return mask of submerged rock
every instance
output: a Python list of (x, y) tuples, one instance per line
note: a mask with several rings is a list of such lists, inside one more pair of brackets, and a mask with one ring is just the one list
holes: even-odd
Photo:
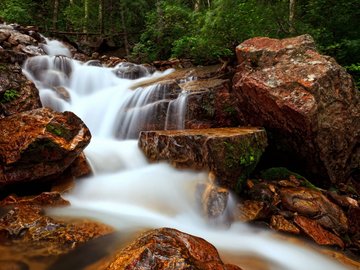
[(218, 129), (199, 129), (159, 131), (144, 131), (140, 133), (139, 141), (139, 145), (149, 160), (153, 162), (155, 161), (166, 160), (177, 168), (205, 169), (213, 172), (217, 178), (217, 184), (232, 189), (240, 189), (242, 182), (250, 174), (257, 164), (267, 145), (266, 133), (263, 129), (257, 128), (220, 128)]
[(198, 184), (196, 188), (196, 192), (195, 196), (200, 206), (200, 208), (204, 215), (211, 220), (217, 219), (222, 217), (226, 218), (226, 212), (229, 201), (230, 196), (230, 192), (228, 189), (220, 187), (210, 182), (208, 183), (204, 183)]
[(144, 269), (155, 270), (176, 269), (221, 270), (242, 270), (235, 265), (223, 264), (215, 247), (201, 238), (184, 233), (174, 229), (164, 228), (150, 231), (142, 235), (126, 247), (117, 253), (113, 261), (105, 267), (99, 267), (98, 269), (114, 270), (119, 269)]
[(8, 185), (36, 180), (63, 172), (76, 158), (89, 143), (91, 136), (89, 130), (81, 120), (74, 114), (70, 112), (59, 113), (47, 108), (42, 108), (0, 119), (0, 188)]
[[(328, 179), (335, 183), (345, 182), (353, 171), (359, 168), (360, 160), (360, 93), (356, 88), (350, 75), (330, 57), (320, 55), (316, 50), (313, 39), (307, 35), (280, 40), (260, 37), (247, 40), (238, 46), (236, 50), (239, 65), (233, 80), (234, 92), (238, 99), (238, 107), (243, 115), (245, 124), (265, 127), (269, 134), (270, 146), (267, 152), (271, 161), (283, 162), (301, 165), (305, 164), (303, 171), (319, 176), (323, 183)], [(297, 162), (292, 161), (291, 157), (297, 158)]]

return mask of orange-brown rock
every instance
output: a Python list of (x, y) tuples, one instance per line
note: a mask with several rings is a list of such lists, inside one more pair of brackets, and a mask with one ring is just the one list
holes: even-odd
[(265, 127), (271, 139), (267, 157), (274, 163), (274, 159), (281, 164), (298, 164), (298, 171), (319, 176), (319, 181), (329, 184), (328, 179), (335, 183), (345, 182), (360, 164), (360, 93), (356, 88), (350, 75), (330, 57), (320, 55), (316, 50), (313, 38), (307, 35), (280, 40), (260, 37), (250, 39), (242, 43), (236, 48), (236, 52), (239, 64), (233, 80), (234, 92), (238, 99), (238, 107), (243, 115), (245, 124)]
[(267, 140), (265, 130), (258, 128), (221, 128), (217, 129), (200, 129), (157, 131), (144, 131), (140, 133), (139, 141), (139, 145), (149, 160), (153, 162), (155, 161), (166, 160), (177, 168), (205, 169), (213, 172), (217, 177), (217, 184), (234, 189), (239, 188), (239, 180), (244, 180), (247, 176), (255, 167), (267, 144)]
[(348, 221), (346, 216), (342, 209), (337, 205), (333, 203), (325, 196), (321, 192), (307, 188), (284, 188), (280, 190), (281, 201), (284, 207), (301, 215), (309, 217), (316, 220), (320, 224), (326, 228), (332, 229), (334, 231), (338, 233), (343, 233), (348, 231)]
[(80, 154), (90, 141), (91, 136), (89, 130), (85, 125), (77, 116), (70, 112), (59, 113), (47, 108), (41, 108), (0, 119), (0, 188), (12, 184), (32, 181), (60, 173), (64, 171)]
[(124, 269), (131, 269), (135, 270), (140, 269), (156, 270), (175, 269), (224, 270), (240, 270), (238, 266), (223, 264), (215, 247), (201, 238), (184, 233), (174, 229), (163, 228), (161, 229), (153, 230), (143, 234), (125, 248), (118, 252), (114, 260), (103, 269), (109, 270)]
[(3, 55), (8, 53), (0, 51), (0, 118), (1, 118), (17, 113), (34, 109), (40, 108), (41, 104), (38, 91), (33, 83), (26, 78), (22, 73), (21, 67), (18, 65), (11, 64), (3, 60)]
[(297, 227), (292, 223), (286, 219), (281, 215), (273, 215), (271, 218), (270, 223), (270, 227), (275, 230), (280, 232), (284, 232), (294, 234), (299, 234), (300, 232), (299, 228)]
[(324, 229), (317, 221), (301, 216), (295, 216), (294, 221), (305, 233), (306, 234), (314, 240), (317, 244), (322, 245), (338, 246), (339, 247), (344, 248), (344, 243), (339, 237), (332, 233)]
[(50, 193), (45, 193), (35, 196), (23, 198), (11, 196), (6, 198), (0, 202), (0, 237), (1, 267), (6, 260), (8, 266), (27, 265), (32, 269), (44, 269), (55, 260), (57, 255), (66, 253), (83, 243), (100, 236), (110, 233), (113, 229), (105, 225), (91, 221), (85, 220), (62, 220), (49, 217), (44, 214), (44, 209), (50, 207), (68, 206), (69, 202), (60, 197), (60, 193), (52, 192)]
[(234, 219), (237, 220), (244, 222), (248, 222), (255, 221), (261, 219), (267, 218), (268, 214), (268, 208), (266, 204), (264, 202), (251, 200), (245, 200), (245, 201), (238, 204), (237, 206), (237, 210), (234, 216)]

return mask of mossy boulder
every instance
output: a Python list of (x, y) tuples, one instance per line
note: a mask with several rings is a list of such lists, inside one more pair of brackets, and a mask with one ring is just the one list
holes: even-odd
[(53, 175), (61, 173), (78, 157), (90, 141), (91, 136), (90, 132), (84, 123), (74, 114), (70, 112), (59, 113), (47, 108), (41, 108), (0, 119), (0, 188), (6, 186), (14, 184), (38, 180)]
[(161, 131), (144, 131), (140, 133), (139, 145), (149, 160), (155, 162), (155, 161), (166, 160), (178, 168), (185, 168), (201, 170), (208, 170), (214, 173), (218, 184), (222, 186), (237, 190), (240, 188), (242, 181), (248, 177), (258, 162), (267, 145), (267, 139), (265, 130), (260, 128), (215, 128), (213, 129), (195, 129), (183, 130)]

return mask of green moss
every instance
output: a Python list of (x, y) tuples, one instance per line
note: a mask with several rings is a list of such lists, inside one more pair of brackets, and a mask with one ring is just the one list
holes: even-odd
[(18, 91), (14, 89), (9, 89), (5, 91), (2, 96), (0, 100), (0, 103), (7, 103), (12, 101), (18, 98), (20, 95)]
[(230, 115), (234, 115), (236, 114), (236, 110), (234, 106), (230, 105), (226, 105), (228, 106), (225, 106), (224, 111), (225, 112)]
[(65, 140), (70, 140), (72, 137), (71, 133), (63, 124), (55, 123), (50, 123), (46, 126), (46, 130), (51, 133), (55, 135), (67, 139)]
[(304, 177), (299, 174), (295, 173), (284, 167), (273, 167), (275, 168), (270, 168), (261, 172), (260, 174), (263, 179), (270, 180), (270, 181), (275, 180), (289, 179), (291, 175), (295, 176), (297, 179), (301, 181), (301, 185), (308, 188), (315, 189), (319, 189)]
[(224, 143), (225, 151), (224, 164), (227, 170), (234, 171), (234, 174), (240, 175), (237, 180), (236, 187), (236, 192), (240, 192), (246, 180), (250, 175), (253, 171), (258, 163), (262, 154), (262, 151), (253, 147), (248, 141), (241, 143), (233, 143), (228, 141)]

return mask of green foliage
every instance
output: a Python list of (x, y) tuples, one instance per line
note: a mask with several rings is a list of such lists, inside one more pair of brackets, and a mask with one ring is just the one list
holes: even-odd
[(33, 8), (31, 1), (23, 0), (2, 0), (0, 4), (0, 17), (4, 18), (7, 22), (15, 23), (22, 23), (26, 24), (32, 21), (31, 14), (32, 6)]
[(1, 100), (0, 98), (0, 103), (7, 103), (12, 101), (18, 98), (20, 95), (18, 91), (14, 89), (8, 89), (10, 90), (6, 90), (3, 94)]
[(352, 75), (355, 81), (355, 83), (358, 89), (360, 90), (360, 63), (356, 63), (358, 64), (351, 64), (350, 66), (346, 66), (347, 71)]
[[(118, 46), (124, 46), (125, 42), (132, 48), (132, 60), (143, 62), (167, 59), (171, 57), (190, 58), (197, 64), (206, 64), (217, 62), (221, 57), (234, 57), (234, 48), (244, 40), (256, 36), (266, 36), (280, 38), (307, 33), (311, 34), (315, 39), (319, 49), (325, 54), (335, 57), (338, 62), (347, 67), (348, 71), (353, 75), (358, 85), (360, 81), (357, 67), (360, 62), (360, 27), (357, 27), (360, 14), (360, 0), (310, 0), (296, 1), (295, 19), (294, 24), (296, 32), (290, 32), (289, 11), (289, 0), (202, 0), (197, 2), (201, 5), (195, 6), (195, 0), (134, 0), (111, 1), (87, 0), (59, 1), (59, 8), (56, 14), (54, 8), (54, 0), (0, 0), (0, 16), (8, 22), (15, 22), (23, 24), (35, 24), (45, 33), (54, 27), (53, 22), (56, 17), (56, 28), (61, 31), (85, 31), (106, 34)], [(85, 3), (88, 3), (88, 19), (85, 21)], [(127, 42), (118, 33), (128, 32)], [(104, 20), (100, 20), (99, 12), (102, 5)]]
[(157, 5), (156, 9), (149, 12), (146, 17), (146, 31), (144, 31), (140, 38), (140, 42), (134, 47), (133, 53), (133, 57), (138, 58), (144, 61), (164, 60), (170, 58), (173, 42), (189, 33), (189, 29), (191, 29), (193, 22), (193, 18), (191, 10), (186, 7), (179, 4), (175, 1), (160, 1)]
[(47, 131), (55, 135), (63, 138), (67, 140), (68, 141), (72, 139), (73, 138), (73, 134), (71, 132), (64, 124), (60, 123), (52, 122), (53, 123), (49, 123), (46, 127), (46, 131)]

